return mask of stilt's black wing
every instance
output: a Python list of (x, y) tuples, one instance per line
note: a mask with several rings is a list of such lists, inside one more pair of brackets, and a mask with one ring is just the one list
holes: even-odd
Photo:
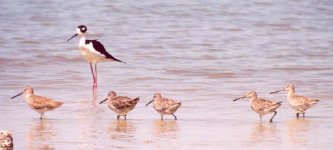
[(86, 40), (85, 43), (86, 44), (92, 43), (93, 46), (95, 50), (96, 50), (100, 53), (102, 54), (100, 55), (104, 55), (107, 59), (111, 59), (115, 61), (121, 62), (126, 64), (126, 63), (114, 57), (110, 54), (108, 53), (104, 47), (99, 41), (95, 40)]

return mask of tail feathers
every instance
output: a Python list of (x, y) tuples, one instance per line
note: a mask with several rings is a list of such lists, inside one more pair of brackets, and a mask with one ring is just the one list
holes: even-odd
[(132, 104), (134, 104), (138, 103), (139, 99), (140, 101), (139, 97), (136, 98), (131, 101)]
[(127, 63), (120, 60), (116, 58), (109, 54), (109, 56), (108, 54), (106, 58), (108, 59), (112, 59), (114, 61), (120, 62), (126, 64), (127, 64)]
[(316, 104), (320, 101), (316, 99), (315, 99), (311, 101), (315, 104)]
[(63, 102), (55, 101), (53, 104), (55, 109), (56, 108), (57, 108), (63, 105), (64, 103)]
[(141, 99), (138, 97), (133, 100), (135, 101), (139, 101)]
[(171, 107), (178, 109), (181, 105), (181, 102), (180, 102), (173, 104)]
[(275, 104), (281, 105), (282, 104), (281, 100), (280, 102), (278, 102)]
[(52, 110), (57, 108), (61, 106), (62, 104), (63, 106), (63, 102), (56, 101), (52, 101), (47, 103), (46, 103), (44, 107), (45, 107)]

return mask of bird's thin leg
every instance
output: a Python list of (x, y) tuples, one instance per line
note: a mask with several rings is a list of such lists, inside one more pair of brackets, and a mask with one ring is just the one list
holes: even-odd
[(94, 77), (94, 81), (93, 90), (95, 99), (97, 99), (97, 64), (95, 63)]
[(172, 115), (174, 116), (175, 120), (177, 120), (177, 118), (173, 113)]
[(96, 76), (95, 77), (96, 67), (96, 63), (95, 66), (95, 72), (91, 62), (89, 63), (90, 65), (91, 71), (93, 79), (93, 104), (94, 104), (97, 98), (96, 91), (97, 83), (96, 85), (97, 81)]
[(43, 113), (41, 113), (40, 118), (41, 121), (43, 118)]
[(161, 120), (163, 120), (163, 115), (161, 115)]
[(95, 83), (94, 85), (97, 89), (97, 62), (95, 65)]
[(262, 121), (262, 116), (260, 115), (259, 114), (260, 118), (261, 123)]
[(127, 119), (126, 116), (128, 115), (126, 115), (124, 116), (125, 120)]
[(94, 70), (91, 62), (90, 64), (89, 62), (91, 71), (93, 78), (93, 84), (95, 81), (95, 75)]
[(120, 115), (117, 115), (117, 120), (121, 119), (120, 118)]
[(273, 122), (273, 119), (277, 113), (277, 111), (274, 111), (274, 115), (271, 117), (270, 122)]
[(296, 116), (298, 119), (299, 117), (299, 113), (297, 111)]

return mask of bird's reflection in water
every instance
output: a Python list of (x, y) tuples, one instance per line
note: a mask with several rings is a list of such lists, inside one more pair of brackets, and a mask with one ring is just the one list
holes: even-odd
[(302, 118), (298, 118), (300, 119), (293, 119), (288, 121), (287, 124), (288, 132), (289, 142), (295, 144), (306, 144), (307, 142), (307, 137), (308, 131), (310, 127), (312, 124), (310, 120)]
[(253, 142), (259, 142), (257, 143), (263, 142), (278, 141), (280, 140), (277, 135), (276, 132), (276, 125), (273, 123), (266, 123), (258, 122), (260, 123), (255, 123), (255, 124), (250, 135), (250, 141)]
[(126, 141), (132, 141), (134, 137), (136, 129), (136, 127), (134, 126), (132, 121), (128, 120), (115, 120), (117, 121), (112, 121), (108, 130), (109, 130), (109, 134), (110, 134), (112, 139)]
[(27, 146), (29, 150), (41, 149), (46, 150), (52, 150), (55, 148), (51, 146), (50, 147), (50, 142), (55, 135), (56, 131), (54, 131), (53, 127), (56, 126), (56, 121), (54, 121), (45, 119), (43, 120), (34, 120), (29, 132), (27, 134), (27, 140), (28, 146)]
[(176, 137), (179, 130), (178, 124), (176, 120), (155, 120), (154, 123), (154, 132), (153, 132), (155, 136), (160, 137)]

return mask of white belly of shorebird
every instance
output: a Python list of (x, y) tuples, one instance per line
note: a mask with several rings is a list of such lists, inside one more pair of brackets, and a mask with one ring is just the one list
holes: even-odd
[(97, 52), (91, 51), (88, 46), (81, 46), (83, 47), (79, 47), (81, 54), (86, 61), (88, 62), (95, 63), (103, 61), (107, 61), (106, 57), (101, 54), (100, 54)]

